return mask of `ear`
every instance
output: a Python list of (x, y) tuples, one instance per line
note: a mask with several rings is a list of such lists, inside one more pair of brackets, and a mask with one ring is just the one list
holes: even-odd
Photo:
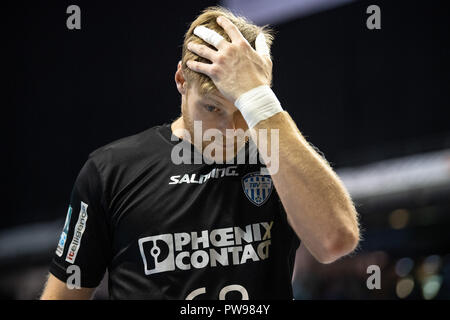
[(179, 61), (177, 66), (177, 70), (175, 74), (175, 80), (177, 88), (180, 94), (183, 95), (186, 93), (187, 85), (182, 69), (182, 61)]

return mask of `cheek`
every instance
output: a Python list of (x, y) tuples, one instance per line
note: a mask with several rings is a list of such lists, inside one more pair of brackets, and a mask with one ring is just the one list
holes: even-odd
[(187, 117), (188, 118), (192, 120), (190, 121), (196, 121), (203, 120), (199, 109), (196, 104), (190, 103), (189, 102), (185, 104), (183, 111), (183, 116)]
[(237, 129), (243, 129), (241, 130), (246, 131), (248, 130), (248, 126), (245, 120), (241, 114), (240, 112), (236, 112), (234, 116), (234, 121)]
[(202, 104), (191, 105), (191, 113), (194, 118), (195, 119), (201, 121), (205, 124), (212, 125), (220, 118), (217, 113), (212, 112), (208, 112)]

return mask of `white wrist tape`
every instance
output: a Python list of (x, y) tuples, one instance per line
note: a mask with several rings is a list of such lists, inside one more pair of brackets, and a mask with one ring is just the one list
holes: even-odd
[(257, 123), (270, 117), (283, 110), (279, 101), (274, 93), (268, 85), (261, 85), (244, 93), (238, 97), (234, 104), (239, 109), (249, 128), (253, 128)]

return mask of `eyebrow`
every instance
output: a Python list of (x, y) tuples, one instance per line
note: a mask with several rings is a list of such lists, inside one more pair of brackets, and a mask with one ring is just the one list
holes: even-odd
[(214, 96), (207, 95), (203, 97), (206, 98), (204, 99), (211, 101), (212, 101), (218, 104), (223, 105), (223, 103), (216, 98), (212, 97)]
[(216, 107), (218, 106), (219, 107), (222, 109), (229, 109), (228, 104), (227, 106), (225, 98), (222, 98), (213, 94), (210, 93), (203, 96), (203, 98), (207, 101), (209, 101), (214, 102)]

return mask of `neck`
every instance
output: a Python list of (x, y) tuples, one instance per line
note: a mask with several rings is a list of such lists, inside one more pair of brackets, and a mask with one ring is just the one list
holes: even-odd
[[(171, 125), (171, 129), (173, 134), (177, 136), (177, 137), (181, 139), (184, 137), (180, 135), (179, 132), (183, 132), (181, 130), (185, 129), (183, 118), (181, 115), (180, 117), (173, 121)], [(178, 130), (178, 134), (177, 132)]]

